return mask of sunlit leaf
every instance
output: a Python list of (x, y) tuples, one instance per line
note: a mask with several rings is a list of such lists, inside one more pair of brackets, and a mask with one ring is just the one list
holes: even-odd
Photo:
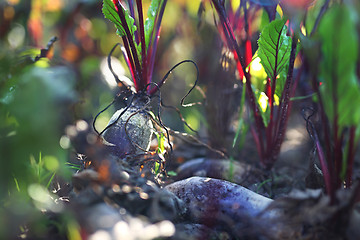
[(285, 71), (282, 71), (278, 76), (276, 83), (275, 92), (275, 96), (279, 97), (280, 98), (284, 89), (285, 84), (287, 76), (287, 68), (286, 66)]
[(254, 92), (257, 100), (257, 105), (258, 105), (260, 110), (259, 112), (262, 118), (264, 126), (267, 127), (269, 122), (270, 116), (270, 109), (268, 106), (268, 99), (267, 95), (263, 92), (258, 90), (255, 90)]
[(266, 112), (267, 107), (268, 103), (268, 98), (264, 92), (261, 92), (259, 97), (258, 100), (259, 105), (261, 110), (264, 112)]
[(278, 75), (284, 71), (289, 61), (291, 49), (291, 38), (286, 35), (287, 31), (287, 28), (285, 24), (286, 20), (284, 19), (279, 19), (273, 21), (263, 29), (263, 30), (258, 41), (259, 48), (258, 51), (258, 55), (261, 59), (261, 63), (265, 69), (268, 76), (273, 81)]
[[(259, 48), (258, 51), (258, 55), (260, 59), (260, 62), (264, 69), (268, 78), (270, 79), (267, 86), (269, 88), (273, 88), (272, 84), (276, 81), (274, 92), (274, 104), (279, 104), (279, 100), (281, 97), (286, 79), (291, 49), (292, 38), (287, 35), (286, 19), (278, 19), (271, 22), (263, 28), (258, 41)], [(265, 91), (266, 93), (262, 92), (255, 94), (259, 106), (262, 111), (260, 111), (265, 127), (267, 126), (269, 118), (268, 103), (268, 97), (270, 97), (270, 91), (266, 89), (260, 89), (260, 91)]]
[(112, 0), (103, 0), (103, 6), (102, 11), (105, 17), (115, 24), (115, 25), (117, 29), (117, 33), (121, 36), (126, 36), (126, 33), (123, 25), (119, 16), (119, 11), (123, 11), (125, 16), (126, 22), (132, 36), (134, 36), (134, 32), (136, 31), (136, 25), (134, 25), (134, 20), (131, 16), (128, 10), (126, 10), (121, 4), (121, 9), (117, 9), (114, 4)]
[(144, 27), (145, 35), (145, 40), (146, 50), (149, 46), (149, 43), (152, 36), (155, 22), (157, 14), (161, 5), (161, 2), (164, 0), (152, 0), (147, 13), (147, 18), (145, 21)]

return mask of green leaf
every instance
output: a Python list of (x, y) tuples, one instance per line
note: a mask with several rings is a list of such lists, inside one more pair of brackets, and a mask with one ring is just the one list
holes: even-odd
[(310, 36), (309, 35), (313, 30), (315, 23), (320, 11), (326, 0), (316, 0), (318, 1), (314, 1), (311, 7), (307, 9), (306, 19), (307, 20), (303, 22), (305, 23), (306, 36)]
[(160, 132), (161, 133), (157, 135), (158, 145), (158, 152), (159, 154), (163, 154), (165, 151), (165, 147), (164, 143), (165, 145), (166, 138), (164, 134)]
[(325, 109), (326, 113), (330, 119), (334, 119), (336, 110), (338, 118), (339, 127), (358, 125), (360, 121), (360, 108), (357, 106), (360, 101), (360, 88), (356, 73), (356, 66), (358, 58), (358, 38), (356, 26), (356, 17), (353, 10), (345, 6), (338, 5), (331, 8), (324, 16), (319, 26), (319, 32), (321, 43), (322, 60), (320, 64), (320, 75), (323, 83), (320, 89), (321, 94), (324, 100)]
[(291, 38), (286, 35), (287, 31), (287, 27), (285, 25), (286, 19), (277, 19), (268, 24), (263, 30), (258, 41), (259, 48), (258, 51), (258, 55), (265, 70), (269, 78), (273, 81), (280, 74), (285, 70), (289, 60), (291, 49)]
[(144, 27), (145, 35), (145, 42), (146, 48), (147, 50), (151, 39), (153, 35), (153, 31), (156, 18), (157, 15), (162, 2), (164, 1), (162, 0), (152, 0), (147, 13), (147, 18), (145, 21)]
[(279, 76), (276, 82), (275, 93), (275, 95), (279, 98), (281, 98), (285, 85), (287, 77), (287, 73), (288, 65), (285, 69), (285, 71), (283, 71), (277, 76)]
[(270, 110), (268, 102), (268, 98), (265, 93), (258, 90), (255, 90), (254, 92), (257, 100), (257, 104), (259, 108), (260, 111), (259, 112), (262, 118), (264, 126), (267, 127), (270, 119)]
[[(126, 10), (121, 4), (121, 9), (116, 10), (115, 6), (112, 0), (103, 0), (103, 6), (102, 11), (105, 17), (109, 20), (114, 23), (117, 29), (117, 34), (122, 37), (122, 36), (126, 36), (126, 34), (120, 18), (118, 14), (118, 11), (123, 11), (125, 16), (126, 22), (129, 29), (132, 37), (134, 37), (134, 33), (136, 30), (136, 25), (134, 24), (134, 20), (131, 16), (128, 10)], [(127, 37), (131, 37), (129, 36), (127, 36)]]

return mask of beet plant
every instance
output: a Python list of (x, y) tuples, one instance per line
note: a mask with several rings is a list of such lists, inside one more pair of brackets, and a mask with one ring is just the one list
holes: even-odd
[[(359, 76), (355, 69), (359, 66), (359, 33), (357, 27), (359, 21), (355, 18), (356, 14), (349, 4), (334, 4), (325, 14), (319, 25), (318, 31), (313, 37), (309, 38), (305, 50), (306, 62), (310, 73), (312, 86), (316, 95), (316, 109), (312, 109), (309, 114), (305, 114), (308, 131), (314, 143), (324, 179), (326, 192), (330, 196), (332, 203), (336, 202), (336, 191), (342, 187), (349, 188), (352, 186), (356, 148), (358, 146), (360, 134), (359, 128), (360, 120), (360, 111), (358, 103), (360, 102), (360, 93)], [(312, 117), (316, 111), (318, 111), (320, 124), (317, 126)]]
[[(237, 63), (237, 68), (239, 75), (243, 81), (243, 94), (251, 111), (253, 120), (250, 124), (250, 129), (255, 141), (260, 160), (263, 166), (269, 169), (273, 166), (279, 154), (281, 145), (284, 139), (288, 117), (290, 113), (291, 106), (290, 97), (294, 94), (297, 83), (293, 81), (293, 75), (294, 65), (298, 40), (296, 34), (291, 34), (286, 24), (287, 20), (285, 17), (271, 21), (262, 31), (259, 38), (257, 55), (260, 59), (262, 65), (267, 75), (264, 85), (260, 88), (256, 89), (252, 81), (252, 76), (247, 68), (250, 63), (252, 54), (248, 27), (244, 29), (247, 35), (242, 44), (238, 42), (233, 30), (230, 19), (228, 15), (223, 1), (212, 0), (212, 3), (218, 15), (221, 28), (220, 31), (228, 48), (234, 53), (234, 58)], [(247, 12), (246, 4), (242, 4), (243, 12)], [(244, 14), (245, 22), (245, 26), (248, 26), (247, 18), (247, 14)]]
[[(102, 10), (105, 17), (115, 24), (118, 34), (122, 39), (123, 44), (121, 48), (124, 57), (127, 64), (134, 84), (133, 88), (128, 87), (129, 94), (123, 98), (128, 100), (125, 108), (117, 110), (110, 120), (109, 124), (103, 131), (99, 133), (102, 137), (104, 143), (116, 156), (123, 157), (130, 154), (139, 154), (148, 151), (153, 133), (153, 125), (150, 113), (149, 115), (151, 98), (154, 96), (165, 81), (169, 73), (159, 83), (153, 83), (152, 78), (155, 59), (155, 55), (158, 44), (160, 32), (160, 27), (167, 0), (155, 0), (151, 1), (147, 14), (147, 18), (144, 20), (143, 6), (141, 0), (134, 1), (130, 0), (125, 3), (117, 0), (104, 0)], [(115, 79), (119, 85), (125, 85), (123, 84), (114, 73)], [(158, 123), (162, 124), (158, 116)], [(111, 64), (108, 65), (112, 71)]]

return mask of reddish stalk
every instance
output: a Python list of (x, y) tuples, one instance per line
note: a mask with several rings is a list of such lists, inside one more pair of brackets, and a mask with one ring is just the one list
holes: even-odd
[(316, 133), (317, 132), (313, 132), (314, 135), (316, 147), (318, 154), (319, 160), (324, 178), (325, 184), (325, 188), (327, 193), (330, 197), (331, 204), (334, 204), (335, 202), (335, 192), (333, 186), (334, 186), (332, 182), (332, 175), (333, 175), (330, 170), (328, 163), (325, 158), (324, 153), (320, 144), (320, 142)]
[[(163, 0), (157, 8), (154, 23), (154, 27), (150, 30), (152, 31), (149, 37), (149, 41), (148, 46), (146, 45), (145, 26), (142, 4), (142, 0), (136, 0), (137, 20), (135, 14), (134, 1), (129, 1), (130, 14), (132, 18), (136, 20), (136, 26), (139, 26), (132, 36), (132, 34), (126, 20), (125, 11), (119, 0), (113, 0), (114, 5), (125, 33), (123, 37), (122, 37), (126, 54), (126, 60), (129, 66), (135, 87), (137, 93), (142, 90), (152, 81), (152, 75), (154, 66), (156, 49), (157, 47), (160, 31), (160, 27), (167, 0)], [(155, 93), (159, 88), (148, 87), (147, 92), (151, 95)], [(137, 46), (141, 45), (141, 54), (138, 55)], [(158, 86), (163, 84), (161, 81)]]
[(142, 76), (141, 87), (140, 86), (141, 89), (144, 88), (148, 81), (147, 80), (147, 62), (146, 51), (145, 38), (144, 23), (142, 5), (142, 1), (140, 0), (136, 0), (138, 13), (139, 19), (140, 34), (141, 48), (142, 65), (141, 72)]
[[(129, 0), (131, 1), (127, 1), (129, 8), (130, 14), (135, 20), (135, 12), (134, 7), (133, 0)], [(139, 43), (139, 38), (138, 34), (135, 34), (135, 42), (138, 43)]]
[[(254, 116), (255, 120), (255, 131), (259, 137), (261, 133), (261, 129), (263, 125), (259, 111), (252, 88), (251, 83), (251, 78), (250, 74), (246, 71), (246, 67), (240, 52), (239, 46), (237, 42), (233, 32), (230, 26), (224, 7), (216, 0), (212, 0), (216, 10), (218, 13), (224, 34), (226, 38), (227, 43), (230, 49), (234, 52), (235, 58), (237, 58), (241, 68), (238, 68), (239, 74), (241, 70), (244, 74), (246, 81), (246, 91), (249, 101), (250, 107), (253, 111)], [(261, 149), (260, 156), (262, 156), (264, 152), (264, 144), (262, 138), (259, 138), (258, 144), (261, 145), (256, 148)]]
[[(271, 79), (270, 96), (268, 96), (269, 101), (270, 115), (269, 123), (266, 129), (267, 142), (267, 146), (266, 155), (267, 155), (266, 159), (271, 158), (272, 151), (273, 145), (273, 141), (272, 143), (273, 138), (274, 128), (273, 129), (274, 115), (274, 98), (276, 86), (277, 71), (276, 70), (278, 63), (278, 51), (276, 51), (275, 59), (275, 63), (274, 65), (275, 67), (273, 75)], [(278, 49), (279, 48), (279, 44), (280, 38), (278, 38), (276, 45), (276, 49)], [(282, 30), (281, 28), (280, 33)]]
[[(268, 78), (268, 81), (266, 85), (266, 94), (268, 97), (269, 106), (270, 110), (270, 117), (268, 126), (266, 128), (266, 140), (267, 144), (266, 149), (266, 155), (267, 157), (270, 153), (270, 149), (272, 145), (272, 140), (273, 122), (273, 110), (274, 112), (273, 105), (273, 101), (274, 95), (273, 90), (273, 86), (271, 86), (271, 82), (272, 82), (270, 78)], [(267, 158), (266, 156), (265, 158)]]
[[(156, 26), (153, 31), (152, 36), (149, 42), (148, 53), (148, 58), (149, 58), (148, 62), (149, 66), (148, 77), (148, 83), (152, 82), (152, 77), (154, 66), (155, 58), (155, 54), (157, 49), (160, 33), (161, 28), (160, 27), (165, 8), (167, 1), (168, 0), (164, 0), (162, 5), (160, 8), (159, 13), (157, 16), (156, 21), (155, 19)], [(148, 92), (151, 96), (152, 95), (157, 91), (157, 88), (149, 88)], [(159, 82), (158, 84), (159, 88), (165, 82)], [(154, 40), (153, 42), (151, 41)]]
[[(290, 61), (289, 72), (287, 77), (285, 89), (282, 98), (282, 107), (279, 111), (277, 123), (274, 129), (274, 98), (276, 83), (276, 78), (277, 72), (275, 71), (270, 83), (268, 92), (270, 111), (270, 120), (269, 125), (265, 128), (259, 111), (254, 94), (252, 90), (250, 73), (246, 71), (246, 66), (240, 52), (239, 46), (231, 28), (229, 22), (224, 6), (219, 2), (221, 1), (211, 0), (218, 14), (222, 28), (227, 44), (234, 54), (237, 61), (237, 66), (239, 75), (244, 74), (246, 81), (246, 92), (250, 107), (252, 109), (255, 122), (255, 124), (251, 131), (254, 136), (255, 142), (262, 162), (266, 168), (271, 168), (275, 161), (280, 150), (280, 147), (284, 137), (284, 133), (286, 129), (286, 125), (289, 113), (290, 97), (292, 90), (291, 86), (293, 69), (296, 53), (297, 38), (293, 39)], [(265, 129), (266, 140), (266, 152), (264, 147), (263, 133)], [(275, 65), (277, 65), (278, 56), (276, 52), (276, 61)], [(278, 39), (277, 46), (279, 46), (279, 39)], [(244, 13), (246, 14), (246, 9), (244, 9)], [(245, 20), (245, 28), (246, 26), (246, 18)]]
[[(331, 158), (332, 149), (331, 146), (330, 139), (331, 141), (330, 134), (330, 127), (326, 116), (322, 97), (320, 93), (319, 86), (319, 85), (316, 79), (316, 75), (315, 73), (312, 79), (312, 84), (315, 91), (318, 97), (319, 106), (320, 116), (322, 124), (325, 141), (325, 148), (326, 158), (330, 160)], [(330, 161), (330, 166), (333, 170), (333, 163)]]
[(349, 147), (348, 151), (346, 167), (346, 171), (345, 186), (346, 188), (350, 188), (352, 184), (352, 177), (353, 169), (355, 154), (355, 146), (356, 144), (355, 139), (356, 127), (354, 126), (352, 126), (349, 131)]
[(263, 154), (263, 152), (261, 148), (261, 144), (259, 139), (259, 135), (257, 134), (255, 129), (254, 126), (255, 125), (250, 125), (250, 129), (255, 142), (256, 147), (259, 154), (260, 159), (262, 159), (265, 157), (261, 154)]
[[(333, 123), (334, 134), (333, 139), (335, 140), (334, 147), (333, 159), (335, 170), (335, 178), (334, 180), (337, 188), (340, 188), (341, 184), (341, 181), (340, 176), (343, 159), (342, 147), (343, 137), (343, 133), (339, 133), (338, 117), (337, 113), (336, 114)], [(336, 109), (337, 108), (337, 104), (334, 104)]]
[[(331, 186), (331, 189), (337, 185), (336, 182), (336, 175), (334, 163), (332, 160), (332, 156), (333, 150), (330, 143), (331, 139), (330, 134), (330, 127), (328, 124), (328, 120), (326, 116), (322, 97), (320, 93), (318, 85), (315, 77), (313, 77), (313, 85), (315, 85), (319, 103), (320, 115), (323, 128), (323, 133), (324, 131), (326, 157), (322, 157), (325, 159), (322, 161), (326, 161), (326, 166), (325, 164), (321, 164), (325, 182), (330, 182)], [(334, 193), (329, 194), (332, 202), (334, 202)], [(324, 172), (328, 172), (330, 174), (324, 174)], [(318, 143), (317, 144), (321, 145), (318, 139)], [(319, 155), (319, 161), (320, 159), (320, 153)]]
[[(127, 40), (125, 36), (122, 37), (122, 38), (124, 46), (126, 53), (126, 59), (125, 59), (129, 66), (131, 75), (133, 79), (135, 79), (135, 68), (133, 58), (131, 57), (131, 53), (129, 45)], [(134, 85), (137, 90), (138, 86), (137, 88), (137, 82), (135, 81), (134, 81)]]
[[(136, 82), (140, 83), (141, 81), (141, 76), (139, 72), (139, 71), (141, 68), (141, 66), (137, 55), (137, 51), (133, 40), (131, 37), (132, 36), (127, 24), (125, 16), (124, 10), (119, 1), (117, 1), (115, 6), (120, 10), (118, 11), (117, 11), (124, 29), (125, 30), (127, 42), (128, 42), (131, 50), (133, 59), (134, 60), (135, 70), (135, 76), (134, 83)], [(138, 85), (139, 86), (135, 89), (138, 91), (140, 86)], [(131, 56), (128, 57), (131, 58)]]
[(283, 141), (287, 124), (290, 108), (290, 98), (292, 87), (292, 83), (294, 66), (296, 55), (296, 49), (298, 40), (296, 36), (294, 36), (292, 42), (290, 57), (289, 61), (289, 65), (287, 77), (284, 88), (281, 98), (279, 109), (280, 109), (279, 120), (277, 120), (277, 125), (275, 131), (275, 135), (274, 144), (272, 145), (272, 149), (271, 158), (266, 161), (271, 161), (266, 164), (271, 164), (270, 166), (274, 165), (275, 160), (278, 155), (280, 151), (281, 144)]

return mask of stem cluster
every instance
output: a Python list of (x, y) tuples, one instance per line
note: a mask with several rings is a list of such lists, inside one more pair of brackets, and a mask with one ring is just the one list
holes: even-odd
[[(146, 41), (145, 25), (142, 2), (141, 0), (127, 0), (130, 12), (130, 16), (134, 19), (138, 19), (135, 22), (137, 29), (134, 33), (131, 32), (126, 18), (128, 13), (127, 13), (119, 0), (113, 0), (114, 5), (121, 22), (122, 27), (124, 28), (125, 34), (122, 38), (124, 46), (124, 56), (130, 70), (131, 75), (133, 79), (136, 91), (139, 92), (147, 87), (152, 81), (152, 75), (154, 66), (155, 56), (159, 38), (161, 21), (163, 16), (167, 0), (159, 1), (159, 5), (155, 16), (154, 25), (151, 30), (148, 43)], [(156, 92), (157, 88), (148, 88), (147, 92), (151, 95)], [(136, 47), (140, 46), (140, 50)], [(158, 84), (162, 86), (162, 82)], [(137, 12), (136, 16), (135, 10)]]
[[(244, 60), (240, 48), (233, 31), (230, 26), (230, 22), (226, 12), (225, 7), (222, 1), (212, 0), (212, 2), (217, 12), (225, 39), (226, 43), (235, 56), (235, 60), (237, 61), (238, 71), (240, 76), (244, 75), (245, 79), (246, 94), (246, 98), (253, 115), (254, 121), (251, 125), (251, 131), (254, 138), (261, 162), (266, 168), (270, 169), (275, 162), (280, 151), (280, 147), (283, 141), (286, 128), (287, 122), (291, 107), (290, 97), (293, 95), (297, 82), (293, 83), (293, 71), (296, 54), (297, 38), (294, 36), (292, 41), (291, 52), (287, 77), (284, 89), (280, 101), (277, 114), (274, 113), (275, 108), (274, 101), (274, 97), (276, 85), (276, 78), (277, 74), (274, 74), (274, 78), (268, 80), (267, 88), (267, 92), (269, 96), (268, 100), (268, 104), (270, 108), (270, 119), (269, 123), (266, 127), (263, 122), (259, 107), (257, 104), (255, 95), (252, 89), (251, 75), (246, 69), (247, 65)], [(243, 5), (246, 26), (248, 26), (246, 16), (246, 4)], [(247, 44), (245, 44), (245, 55), (247, 52)], [(250, 39), (248, 35), (246, 39)]]

